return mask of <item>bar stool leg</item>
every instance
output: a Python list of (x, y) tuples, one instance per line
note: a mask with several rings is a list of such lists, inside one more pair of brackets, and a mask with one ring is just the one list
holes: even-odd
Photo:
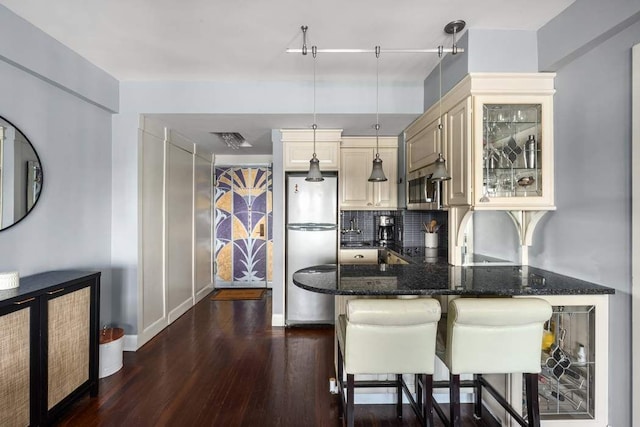
[(433, 427), (434, 423), (433, 414), (433, 403), (432, 399), (433, 387), (433, 375), (422, 374), (422, 383), (424, 386), (424, 393), (421, 397), (423, 403), (422, 407), (423, 413), (424, 425), (427, 427)]
[(418, 374), (415, 374), (414, 383), (415, 383), (416, 391), (416, 401), (419, 411), (423, 411), (423, 385), (424, 384), (421, 378), (422, 376)]
[(540, 427), (539, 399), (538, 396), (538, 374), (524, 373), (525, 381), (525, 385), (527, 405), (528, 422), (530, 427)]
[(338, 384), (340, 402), (339, 409), (339, 418), (344, 418), (345, 407), (345, 400), (343, 384), (344, 373), (343, 370), (343, 358), (339, 342), (338, 344), (338, 353), (337, 374), (338, 378), (337, 379), (337, 386)]
[(460, 375), (456, 375), (450, 374), (450, 425), (453, 427), (461, 427), (460, 401)]
[(475, 396), (474, 413), (474, 417), (479, 421), (482, 417), (482, 382), (481, 384), (482, 375), (477, 373), (474, 377), (475, 389)]
[(354, 425), (354, 374), (347, 374), (347, 398), (346, 411), (347, 427), (353, 427)]
[(396, 387), (397, 397), (396, 410), (397, 416), (398, 418), (402, 418), (402, 405), (403, 395), (402, 382), (401, 384), (402, 379), (402, 375), (400, 374), (396, 374)]

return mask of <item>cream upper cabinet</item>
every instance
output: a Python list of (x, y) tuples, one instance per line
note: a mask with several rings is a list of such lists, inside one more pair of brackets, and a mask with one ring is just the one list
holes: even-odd
[(443, 148), (440, 139), (439, 123), (440, 123), (438, 111), (428, 111), (411, 124), (405, 131), (407, 164), (407, 172), (411, 172), (434, 162)]
[(395, 209), (397, 205), (397, 137), (379, 137), (379, 155), (383, 162), (383, 170), (388, 180), (384, 182), (369, 182), (368, 179), (371, 173), (372, 164), (376, 151), (376, 137), (344, 137), (340, 151), (340, 171), (339, 175), (340, 187), (340, 210), (366, 210)]
[(364, 207), (372, 208), (373, 204), (373, 184), (367, 181), (371, 171), (372, 151), (370, 148), (342, 147), (340, 156), (342, 167), (339, 174), (340, 188), (340, 209), (358, 209)]
[[(285, 171), (305, 171), (309, 169), (309, 162), (312, 157), (313, 151), (313, 130), (307, 129), (281, 129), (284, 159), (284, 167)], [(340, 152), (340, 144), (342, 137), (342, 129), (318, 129), (316, 132), (316, 155), (320, 162), (320, 170), (335, 171), (339, 170)]]
[[(373, 203), (375, 208), (397, 208), (397, 150), (397, 146), (395, 147), (379, 147), (379, 155), (383, 162), (383, 170), (388, 180), (386, 182), (372, 183), (374, 195)], [(373, 156), (369, 162), (369, 166), (372, 167)], [(393, 140), (397, 143), (397, 138), (393, 138)]]
[(555, 73), (472, 73), (460, 83), (472, 97), (472, 135), (471, 158), (473, 174), (472, 179), (473, 196), (472, 201), (475, 210), (555, 210), (553, 187), (554, 170), (553, 161), (553, 98)]
[(447, 161), (447, 167), (452, 179), (445, 182), (445, 204), (450, 206), (457, 205), (470, 205), (472, 196), (471, 183), (472, 164), (471, 159), (471, 97), (467, 97), (448, 111), (444, 118), (446, 141), (445, 157)]
[[(446, 182), (444, 204), (448, 206), (472, 206), (474, 210), (554, 210), (553, 177), (553, 115), (554, 73), (472, 73), (467, 76), (406, 129), (408, 172), (432, 163), (441, 151), (445, 157), (452, 179)], [(444, 147), (439, 147), (438, 118), (442, 116)]]
[[(475, 136), (472, 149), (473, 166), (476, 171), (473, 184), (475, 189), (473, 203), (476, 209), (554, 209), (553, 176), (553, 154), (552, 95), (525, 94), (507, 95), (479, 95), (474, 97), (474, 132)], [(553, 91), (553, 80), (551, 78), (548, 90)]]

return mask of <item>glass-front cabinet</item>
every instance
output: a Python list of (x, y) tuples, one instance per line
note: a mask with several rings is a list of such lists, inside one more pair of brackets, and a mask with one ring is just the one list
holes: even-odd
[(552, 96), (518, 95), (496, 95), (488, 96), (480, 95), (475, 97), (474, 110), (478, 115), (475, 121), (474, 156), (474, 206), (478, 209), (553, 209), (554, 202), (553, 191), (553, 142), (552, 119)]
[[(542, 427), (562, 427), (566, 426), (599, 427), (608, 425), (608, 419), (609, 315), (607, 295), (572, 295), (558, 296), (538, 296), (548, 301), (553, 306), (553, 313), (550, 319), (545, 325), (541, 344), (540, 363), (541, 368), (538, 384), (539, 407)], [(513, 391), (512, 404), (519, 405), (524, 401), (524, 386), (521, 375), (511, 375)], [(524, 406), (521, 413), (526, 414)]]
[(547, 323), (544, 331), (541, 355), (541, 372), (539, 376), (539, 394), (540, 412), (543, 419), (565, 418), (589, 420), (594, 418), (595, 388), (594, 376), (595, 372), (594, 337), (595, 308), (592, 304), (585, 306), (554, 306), (552, 318)]
[(555, 210), (554, 191), (554, 164), (553, 117), (554, 73), (470, 73), (443, 97), (443, 110), (447, 116), (454, 116), (455, 107), (467, 99), (466, 120), (456, 120), (454, 126), (445, 126), (447, 145), (445, 153), (452, 180), (445, 182), (447, 193), (445, 200), (449, 211), (449, 262), (454, 265), (468, 264), (465, 245), (465, 230), (473, 212), (484, 210), (489, 211), (507, 211), (517, 231), (520, 249), (519, 264), (528, 265), (528, 249), (531, 245), (536, 225), (547, 211)]

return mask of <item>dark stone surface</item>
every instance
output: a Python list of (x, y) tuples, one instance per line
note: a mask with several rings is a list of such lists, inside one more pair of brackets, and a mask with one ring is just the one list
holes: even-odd
[(579, 295), (614, 294), (614, 289), (529, 266), (472, 266), (464, 267), (447, 265), (445, 257), (440, 257), (437, 262), (405, 265), (325, 265), (306, 268), (294, 273), (293, 278), (294, 283), (301, 288), (315, 292), (339, 295), (476, 295), (499, 296), (538, 295)]

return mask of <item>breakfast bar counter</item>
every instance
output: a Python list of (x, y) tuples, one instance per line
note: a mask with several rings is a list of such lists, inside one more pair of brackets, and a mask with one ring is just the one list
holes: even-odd
[[(574, 367), (575, 377), (559, 376), (550, 364), (550, 353), (546, 350), (541, 351), (542, 378), (539, 388), (542, 427), (557, 427), (580, 424), (593, 427), (607, 425), (608, 403), (608, 360), (609, 296), (615, 293), (614, 289), (530, 266), (513, 265), (505, 266), (488, 265), (450, 266), (440, 257), (436, 262), (403, 264), (331, 264), (308, 267), (294, 272), (293, 281), (297, 287), (313, 292), (334, 295), (336, 316), (345, 313), (347, 301), (354, 298), (387, 298), (395, 296), (437, 296), (445, 313), (448, 300), (456, 297), (492, 296), (512, 298), (535, 297), (545, 299), (553, 306), (553, 314), (545, 334), (550, 334)], [(522, 409), (523, 384), (521, 376), (515, 375), (495, 376), (494, 386), (506, 394), (508, 401), (519, 413)], [(448, 372), (441, 363), (437, 363), (434, 380), (448, 380)], [(496, 407), (491, 407), (493, 414), (503, 423), (507, 423), (507, 414)], [(587, 359), (581, 360), (577, 355), (582, 347), (586, 348)], [(437, 400), (443, 396), (433, 393)]]
[(337, 295), (454, 295), (479, 296), (531, 296), (554, 295), (599, 295), (614, 294), (614, 289), (529, 266), (452, 266), (445, 263), (424, 264), (392, 265), (387, 264), (349, 265), (337, 265), (333, 264), (314, 266), (298, 270), (293, 276), (293, 283), (301, 288), (314, 292)]

